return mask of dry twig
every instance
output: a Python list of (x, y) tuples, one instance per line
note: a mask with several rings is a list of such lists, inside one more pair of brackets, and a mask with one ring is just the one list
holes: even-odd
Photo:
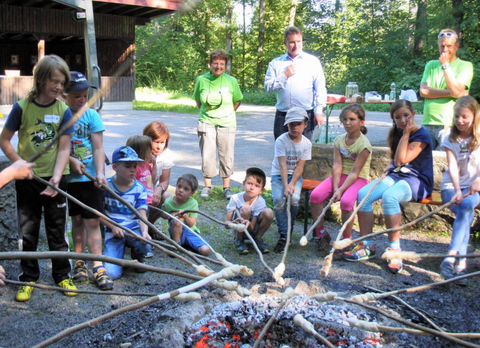
[[(437, 213), (441, 210), (455, 203), (454, 201), (450, 201), (423, 215), (412, 221), (400, 226), (391, 228), (361, 236), (355, 239), (345, 239), (340, 241), (336, 241), (332, 246), (336, 249), (343, 249), (351, 245), (359, 242), (365, 239), (371, 238), (383, 234), (398, 231), (413, 226), (417, 223)], [(470, 190), (462, 197), (464, 198), (471, 194)]]
[(241, 266), (234, 266), (228, 267), (220, 271), (202, 279), (196, 282), (169, 292), (168, 292), (154, 296), (142, 301), (110, 312), (106, 314), (66, 329), (42, 342), (34, 347), (45, 347), (54, 343), (66, 337), (71, 334), (81, 330), (87, 327), (91, 327), (121, 314), (141, 308), (159, 301), (176, 297), (180, 294), (190, 292), (206, 285), (215, 280), (230, 278), (236, 276), (240, 271)]

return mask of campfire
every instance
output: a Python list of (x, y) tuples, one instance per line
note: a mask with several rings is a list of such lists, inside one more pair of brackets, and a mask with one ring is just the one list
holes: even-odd
[[(348, 326), (347, 320), (352, 318), (367, 321), (375, 321), (376, 317), (357, 308), (349, 305), (336, 303), (320, 303), (304, 295), (293, 297), (289, 302), (280, 312), (259, 347), (324, 347), (316, 339), (294, 324), (293, 318), (296, 314), (300, 314), (314, 325), (315, 330), (326, 338), (334, 345), (340, 347), (382, 347), (380, 334), (368, 332)], [(201, 319), (191, 327), (190, 331), (185, 334), (185, 346), (198, 348), (225, 347), (252, 347), (266, 323), (280, 303), (280, 298), (264, 295), (258, 298), (227, 303), (214, 307), (211, 314)]]

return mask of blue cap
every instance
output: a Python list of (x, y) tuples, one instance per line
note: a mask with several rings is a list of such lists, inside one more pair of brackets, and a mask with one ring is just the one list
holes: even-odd
[(143, 162), (144, 160), (138, 157), (137, 153), (130, 147), (128, 146), (123, 146), (114, 150), (113, 154), (112, 155), (112, 163), (121, 162)]

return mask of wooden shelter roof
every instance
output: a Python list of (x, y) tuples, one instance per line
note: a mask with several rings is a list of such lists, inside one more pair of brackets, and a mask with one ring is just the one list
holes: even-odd
[[(138, 19), (137, 24), (143, 24), (152, 18), (167, 14), (181, 9), (183, 5), (184, 0), (93, 0), (93, 7), (94, 13), (108, 14), (132, 17), (136, 17)], [(48, 9), (71, 9), (71, 8), (52, 0), (24, 0), (20, 1), (16, 0), (1, 0), (3, 4), (14, 6)]]

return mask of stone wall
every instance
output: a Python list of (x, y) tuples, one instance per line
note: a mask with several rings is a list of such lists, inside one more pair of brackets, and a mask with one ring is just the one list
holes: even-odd
[[(8, 251), (17, 250), (18, 246), (17, 218), (16, 209), (16, 195), (14, 182), (10, 182), (0, 190), (0, 251)], [(0, 170), (2, 170), (10, 164), (9, 160), (5, 156), (0, 156)]]
[[(323, 180), (330, 176), (333, 163), (333, 145), (329, 144), (314, 144), (312, 148), (312, 160), (306, 162), (303, 178)], [(370, 173), (371, 179), (379, 177), (388, 166), (390, 162), (390, 151), (388, 147), (373, 147), (371, 164), (370, 169)], [(443, 172), (447, 167), (447, 163), (445, 153), (442, 151), (434, 151), (434, 174), (435, 190), (439, 190)]]
[[(322, 180), (331, 175), (331, 170), (333, 163), (333, 145), (323, 144), (314, 144), (312, 150), (312, 160), (306, 163), (304, 171), (304, 178)], [(388, 166), (390, 162), (390, 151), (388, 147), (373, 147), (370, 174), (371, 180), (379, 177)], [(450, 231), (454, 216), (448, 209), (444, 209), (443, 211), (418, 225), (420, 228), (444, 232)], [(410, 202), (402, 206), (404, 223), (411, 221), (427, 213), (437, 207), (418, 203)], [(443, 173), (447, 167), (446, 154), (442, 151), (433, 151), (434, 163), (434, 189), (439, 191)], [(326, 215), (326, 219), (335, 221), (341, 223), (339, 203), (335, 203)], [(374, 209), (375, 223), (380, 224), (384, 224), (381, 201), (374, 202)], [(472, 229), (477, 230), (480, 226), (478, 210)], [(301, 218), (304, 212), (301, 206), (300, 213)], [(303, 199), (301, 203), (303, 206)]]

